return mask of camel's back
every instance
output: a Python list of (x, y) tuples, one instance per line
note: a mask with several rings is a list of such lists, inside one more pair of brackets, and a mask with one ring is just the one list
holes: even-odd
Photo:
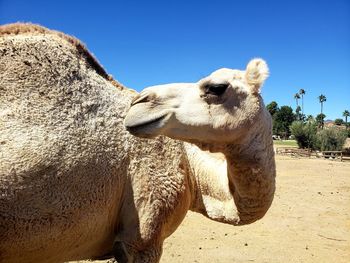
[[(48, 34), (50, 35), (17, 35), (0, 38), (0, 132), (1, 152), (6, 151), (7, 155), (2, 155), (0, 170), (8, 169), (7, 165), (12, 164), (18, 159), (33, 160), (36, 164), (36, 158), (43, 159), (43, 155), (48, 154), (51, 160), (59, 155), (60, 162), (66, 161), (69, 166), (70, 160), (61, 160), (67, 153), (88, 150), (99, 155), (99, 150), (89, 146), (94, 143), (111, 144), (114, 138), (120, 137), (121, 133), (125, 132), (122, 125), (123, 116), (132, 96), (126, 91), (119, 90), (103, 77), (96, 73), (72, 45), (60, 37)], [(70, 140), (79, 140), (79, 149), (73, 149), (77, 146)], [(118, 136), (111, 134), (111, 128)], [(25, 150), (30, 146), (30, 153)], [(16, 167), (20, 171), (23, 167)], [(40, 148), (39, 152), (34, 151)], [(47, 151), (42, 149), (47, 147)]]
[[(59, 35), (42, 33), (34, 34), (0, 35), (0, 226), (0, 263), (7, 253), (3, 248), (16, 250), (30, 236), (32, 242), (30, 250), (41, 246), (43, 234), (51, 243), (51, 248), (57, 244), (62, 250), (62, 243), (69, 247), (77, 245), (70, 243), (68, 233), (61, 233), (62, 229), (67, 229), (72, 232), (77, 231), (77, 223), (82, 233), (90, 233), (96, 240), (96, 244), (101, 241), (107, 233), (111, 233), (112, 222), (120, 192), (116, 187), (123, 185), (128, 147), (128, 135), (122, 126), (123, 116), (132, 96), (128, 91), (113, 86), (94, 66), (84, 53)], [(98, 229), (98, 224), (104, 225), (105, 232), (94, 233), (94, 229)], [(87, 237), (81, 236), (79, 246), (84, 247), (84, 242)], [(50, 229), (49, 233), (41, 233), (42, 229)], [(12, 246), (5, 241), (11, 237)], [(54, 240), (58, 236), (62, 236), (61, 240)]]

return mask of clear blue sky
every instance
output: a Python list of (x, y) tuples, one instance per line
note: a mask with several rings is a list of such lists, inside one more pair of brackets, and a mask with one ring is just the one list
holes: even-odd
[(294, 94), (301, 88), (306, 89), (305, 104), (305, 113), (316, 115), (320, 109), (317, 97), (322, 93), (328, 98), (324, 108), (327, 119), (339, 118), (345, 109), (350, 110), (350, 0), (313, 0), (273, 1), (263, 0), (192, 1), (188, 0), (164, 1), (72, 1), (0, 0), (0, 24), (20, 21), (37, 23), (73, 35), (82, 40), (95, 55), (108, 72), (125, 85), (138, 90), (151, 85), (173, 82), (194, 82), (220, 67), (226, 67), (243, 69), (250, 58), (263, 57), (269, 64), (271, 75), (263, 90), (263, 94), (266, 104), (274, 100), (280, 105), (289, 105), (295, 108)]

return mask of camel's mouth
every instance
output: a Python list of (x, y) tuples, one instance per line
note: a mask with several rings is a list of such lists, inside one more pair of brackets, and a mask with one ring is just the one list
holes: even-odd
[(167, 115), (162, 115), (162, 116), (140, 123), (131, 123), (127, 121), (126, 120), (124, 124), (128, 132), (129, 132), (135, 136), (146, 138), (151, 138), (159, 134), (155, 134), (155, 131), (159, 130), (160, 128), (164, 126), (165, 118), (166, 120)]

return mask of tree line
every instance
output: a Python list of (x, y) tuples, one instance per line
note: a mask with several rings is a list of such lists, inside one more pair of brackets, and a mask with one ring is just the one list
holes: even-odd
[[(326, 129), (324, 132), (324, 121), (326, 117), (324, 113), (324, 104), (327, 100), (326, 96), (323, 94), (318, 95), (318, 101), (320, 104), (320, 113), (315, 117), (312, 115), (306, 115), (304, 111), (304, 97), (306, 93), (304, 89), (300, 89), (294, 96), (296, 104), (295, 113), (291, 107), (285, 105), (280, 107), (276, 101), (273, 101), (266, 106), (272, 117), (273, 123), (273, 134), (279, 136), (284, 139), (286, 139), (293, 135), (301, 148), (329, 148), (321, 146), (325, 141), (330, 140), (338, 141), (340, 145), (342, 141), (344, 142), (346, 137), (350, 137), (350, 132), (348, 120), (350, 114), (348, 110), (344, 110), (343, 114), (344, 120), (339, 118), (335, 120), (335, 124), (339, 126), (345, 125), (346, 129)], [(339, 148), (339, 146), (329, 147), (332, 148)], [(299, 100), (301, 100), (301, 104), (300, 106)]]

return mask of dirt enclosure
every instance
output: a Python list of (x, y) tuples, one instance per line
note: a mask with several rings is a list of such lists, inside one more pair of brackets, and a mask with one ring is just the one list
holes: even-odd
[(166, 240), (161, 263), (192, 262), (204, 263), (253, 262), (261, 263), (312, 262), (318, 263), (325, 262), (350, 263), (350, 163), (315, 159), (300, 159), (283, 156), (277, 156), (277, 190), (273, 204), (266, 216), (261, 220), (251, 225), (237, 227), (216, 223), (198, 214), (189, 212), (182, 224), (174, 234)]

